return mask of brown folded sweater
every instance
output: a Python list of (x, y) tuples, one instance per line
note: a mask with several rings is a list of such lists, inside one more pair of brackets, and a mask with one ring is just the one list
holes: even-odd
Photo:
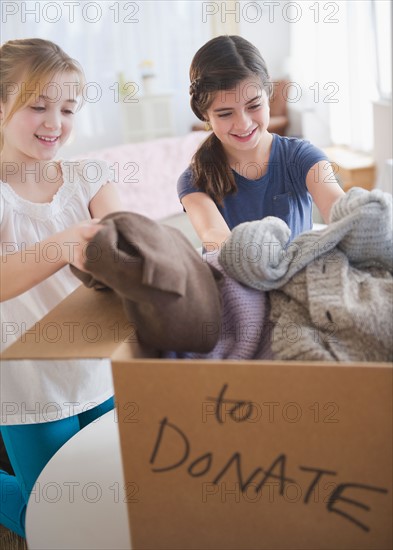
[(207, 329), (213, 325), (219, 327), (221, 322), (221, 304), (218, 284), (222, 277), (218, 270), (204, 261), (188, 240), (179, 230), (156, 222), (138, 214), (127, 212), (117, 212), (104, 217), (100, 223), (104, 226), (87, 245), (84, 266), (88, 273), (83, 272), (71, 265), (71, 270), (86, 286), (98, 289), (108, 287), (114, 290), (121, 298), (129, 320), (135, 324), (140, 340), (157, 350), (190, 351), (205, 353), (211, 351), (217, 342), (219, 331), (213, 333)]

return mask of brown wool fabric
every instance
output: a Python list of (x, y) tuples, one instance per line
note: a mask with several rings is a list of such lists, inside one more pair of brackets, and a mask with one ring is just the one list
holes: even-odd
[(205, 327), (221, 325), (221, 306), (219, 286), (222, 276), (219, 271), (205, 262), (187, 239), (179, 230), (156, 222), (144, 216), (128, 212), (116, 212), (105, 217), (99, 222), (104, 226), (87, 245), (84, 267), (90, 273), (84, 273), (72, 266), (73, 273), (88, 287), (113, 289), (122, 299), (125, 311), (130, 321), (136, 324), (139, 340), (155, 349), (165, 351), (208, 353), (216, 345), (219, 332), (213, 334)]

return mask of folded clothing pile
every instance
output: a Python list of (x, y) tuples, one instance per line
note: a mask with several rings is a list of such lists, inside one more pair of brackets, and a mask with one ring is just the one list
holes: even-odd
[(242, 224), (234, 228), (221, 250), (219, 260), (226, 272), (239, 281), (253, 288), (269, 292), (271, 304), (271, 321), (275, 323), (272, 335), (272, 350), (277, 359), (361, 361), (391, 361), (393, 357), (393, 275), (392, 195), (378, 190), (368, 191), (358, 188), (352, 188), (333, 205), (330, 224), (321, 231), (308, 231), (298, 236), (289, 244), (290, 230), (282, 220), (272, 217)]

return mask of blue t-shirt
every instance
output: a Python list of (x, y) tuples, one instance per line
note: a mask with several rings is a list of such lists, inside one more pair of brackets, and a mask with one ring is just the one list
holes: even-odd
[[(261, 219), (267, 216), (275, 216), (285, 221), (291, 230), (291, 240), (300, 233), (312, 228), (312, 199), (307, 189), (306, 182), (306, 177), (311, 167), (321, 160), (328, 160), (323, 152), (308, 142), (297, 138), (284, 137), (274, 134), (266, 175), (256, 180), (249, 179), (233, 170), (238, 191), (223, 198), (223, 206), (216, 204), (230, 229), (243, 222)], [(194, 186), (191, 166), (179, 178), (177, 186), (179, 200), (191, 193), (200, 191)]]

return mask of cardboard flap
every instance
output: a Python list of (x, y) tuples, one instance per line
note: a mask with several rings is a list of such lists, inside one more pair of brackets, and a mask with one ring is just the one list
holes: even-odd
[(80, 286), (70, 295), (31, 328), (16, 342), (4, 351), (1, 359), (46, 359), (55, 358), (62, 359), (85, 358), (108, 358), (124, 341), (130, 349), (130, 356), (140, 356), (135, 325), (127, 320), (120, 298), (112, 290), (97, 291)]
[(214, 549), (251, 550), (264, 549), (389, 550), (392, 546), (392, 367), (388, 364), (351, 364), (262, 362), (135, 361), (112, 362), (132, 537), (133, 549)]

